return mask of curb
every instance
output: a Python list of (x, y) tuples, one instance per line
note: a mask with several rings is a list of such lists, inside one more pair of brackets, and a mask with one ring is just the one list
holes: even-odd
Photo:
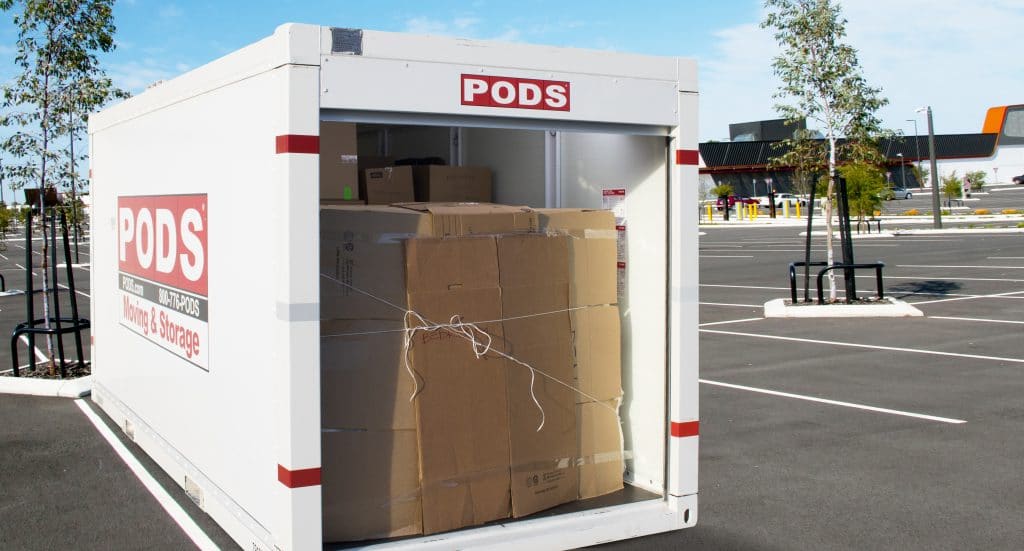
[(769, 318), (854, 318), (881, 317), (923, 317), (923, 312), (906, 302), (897, 299), (885, 298), (883, 303), (871, 304), (851, 304), (807, 305), (794, 306), (786, 304), (787, 300), (781, 298), (766, 302), (764, 306), (764, 317)]
[(55, 380), (21, 377), (0, 377), (0, 394), (26, 395), (71, 398), (80, 398), (91, 394), (92, 384), (91, 375), (75, 379), (65, 380)]

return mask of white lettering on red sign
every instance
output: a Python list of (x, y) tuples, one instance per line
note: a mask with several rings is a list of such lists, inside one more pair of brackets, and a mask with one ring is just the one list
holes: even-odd
[(570, 110), (570, 83), (565, 81), (555, 81), (509, 77), (461, 74), (461, 104), (469, 106), (568, 111)]
[(207, 194), (196, 195), (132, 196), (118, 198), (118, 244), (119, 290), (121, 297), (120, 324), (145, 339), (205, 370), (209, 371), (208, 272), (207, 223)]
[(203, 296), (207, 296), (207, 250), (206, 195), (147, 196), (118, 197), (118, 220), (119, 266), (121, 271)]

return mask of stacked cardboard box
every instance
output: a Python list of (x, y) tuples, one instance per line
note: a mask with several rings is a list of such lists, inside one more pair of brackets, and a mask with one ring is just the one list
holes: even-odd
[(414, 166), (414, 180), (416, 201), (427, 202), (475, 202), (488, 203), (492, 201), (492, 178), (491, 171), (484, 167), (463, 167), (436, 165)]
[[(600, 341), (618, 341), (617, 311), (612, 327), (603, 315), (589, 316), (583, 304), (608, 299), (576, 264), (594, 262), (588, 237), (548, 218), (553, 234), (538, 232), (541, 214), (520, 207), (420, 204), (401, 207), (328, 207), (321, 211), (321, 271), (327, 276), (321, 289), (324, 540), (345, 541), (439, 532), (532, 513), (563, 503), (621, 488), (621, 440), (614, 399), (612, 407), (592, 406), (569, 386), (590, 387), (587, 396), (601, 398), (619, 388), (618, 355), (610, 363), (591, 360), (588, 355), (610, 352)], [(596, 478), (592, 467), (613, 465), (613, 461), (593, 462), (600, 452), (618, 456), (617, 484)], [(415, 331), (405, 354), (406, 327), (461, 321), (476, 322), (473, 326)], [(614, 239), (609, 276), (614, 298)], [(592, 369), (611, 365), (617, 369), (591, 374)], [(597, 380), (612, 375), (611, 384)], [(423, 319), (406, 316), (414, 310)]]
[(351, 201), (359, 200), (359, 177), (356, 128), (355, 123), (327, 122), (320, 122), (319, 191), (321, 201), (336, 201), (340, 200)]
[(571, 276), (570, 313), (574, 352), (574, 381), (579, 392), (575, 393), (578, 429), (579, 498), (591, 498), (619, 490), (623, 485), (623, 441), (618, 411), (622, 395), (620, 325), (616, 286), (617, 235), (613, 212), (603, 210), (570, 209), (538, 209), (539, 225), (544, 232), (569, 235)]

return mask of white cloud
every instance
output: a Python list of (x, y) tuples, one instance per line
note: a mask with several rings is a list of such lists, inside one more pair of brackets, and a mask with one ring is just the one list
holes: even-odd
[(449, 24), (444, 21), (421, 16), (414, 17), (406, 21), (405, 31), (414, 34), (443, 35), (450, 34), (449, 29)]
[[(1020, 29), (1024, 27), (1024, 5), (1018, 0), (995, 0), (983, 3), (948, 0), (904, 0), (880, 6), (876, 0), (841, 0), (847, 22), (847, 42), (858, 50), (863, 72), (870, 85), (881, 88), (891, 104), (880, 111), (884, 126), (913, 134), (914, 109), (924, 104), (934, 107), (936, 133), (963, 133), (980, 132), (987, 107), (1024, 102), (1022, 80), (1024, 61), (1016, 45)], [(769, 32), (758, 27), (758, 20), (716, 32), (719, 43), (709, 59), (701, 59), (701, 139), (728, 138), (728, 124), (776, 117), (772, 96), (779, 82), (771, 75), (771, 59), (778, 50)], [(924, 118), (919, 118), (919, 129), (924, 132)]]
[(760, 28), (756, 21), (715, 32), (718, 42), (710, 59), (699, 59), (700, 113), (700, 135), (702, 140), (720, 140), (729, 138), (728, 125), (734, 123), (775, 118), (772, 95), (778, 83), (771, 71), (771, 59), (778, 50), (770, 33)]
[(184, 14), (183, 10), (177, 6), (173, 4), (169, 4), (161, 7), (158, 11), (158, 16), (163, 19), (167, 19), (180, 17)]
[(112, 63), (107, 65), (107, 74), (112, 80), (115, 86), (135, 94), (139, 93), (154, 83), (172, 78), (187, 70), (188, 66), (182, 63), (172, 64), (165, 64), (153, 59), (146, 59), (139, 61), (134, 60), (122, 63)]
[(405, 27), (405, 32), (416, 34), (450, 36), (512, 42), (521, 40), (522, 32), (518, 29), (511, 27), (506, 27), (499, 33), (481, 32), (480, 25), (484, 21), (476, 17), (468, 16), (456, 17), (448, 20), (419, 16), (406, 20)]

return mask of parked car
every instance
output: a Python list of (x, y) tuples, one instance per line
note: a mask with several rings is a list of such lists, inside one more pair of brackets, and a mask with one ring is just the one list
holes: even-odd
[(1012, 178), (1013, 183), (1019, 185), (1024, 184), (1024, 175), (1020, 175)]
[[(802, 198), (790, 193), (775, 193), (775, 200), (776, 208), (782, 208), (783, 204), (787, 203), (791, 206), (798, 204), (803, 208), (807, 205), (807, 198)], [(770, 201), (765, 201), (763, 205), (770, 207)]]
[[(745, 205), (751, 205), (749, 204), (759, 205), (760, 203), (757, 199), (732, 195), (728, 197), (728, 208), (732, 208), (737, 203)], [(724, 200), (722, 198), (718, 198), (716, 204), (718, 210), (723, 210), (723, 204)]]
[(912, 192), (905, 188), (901, 187), (895, 187), (883, 191), (882, 198), (886, 200), (890, 200), (897, 199), (904, 200), (912, 198)]

